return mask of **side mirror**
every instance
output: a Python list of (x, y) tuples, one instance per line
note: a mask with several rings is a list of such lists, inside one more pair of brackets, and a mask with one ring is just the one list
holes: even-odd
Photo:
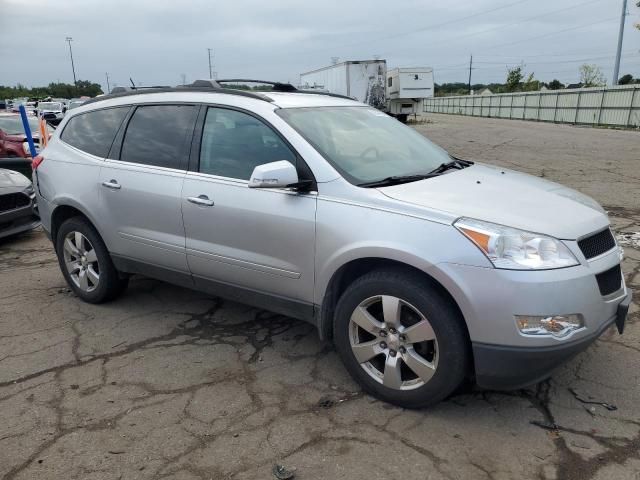
[(298, 177), (296, 169), (289, 161), (281, 160), (257, 166), (254, 169), (248, 184), (249, 188), (284, 188), (298, 183)]

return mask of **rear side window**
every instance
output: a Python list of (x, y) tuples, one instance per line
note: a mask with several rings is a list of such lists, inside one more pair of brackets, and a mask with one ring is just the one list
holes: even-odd
[(195, 106), (187, 105), (148, 105), (138, 107), (134, 113), (128, 125), (124, 138), (121, 151), (120, 160), (135, 163), (163, 167), (181, 169), (186, 168), (187, 150), (193, 131), (197, 110)]
[(127, 106), (94, 111), (74, 116), (69, 121), (65, 127), (61, 135), (61, 139), (66, 143), (86, 152), (99, 157), (106, 157), (116, 135), (117, 131), (128, 112), (130, 107)]

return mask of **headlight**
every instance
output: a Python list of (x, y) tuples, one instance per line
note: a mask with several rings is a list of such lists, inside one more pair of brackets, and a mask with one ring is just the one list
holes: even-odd
[(454, 226), (479, 247), (496, 268), (520, 270), (551, 269), (562, 268), (580, 264), (576, 258), (562, 242), (552, 237), (482, 221), (466, 218), (461, 218), (455, 222)]

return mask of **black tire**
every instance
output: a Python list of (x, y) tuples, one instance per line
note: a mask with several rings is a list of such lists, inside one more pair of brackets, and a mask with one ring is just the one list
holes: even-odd
[[(115, 268), (105, 244), (95, 228), (84, 217), (74, 217), (64, 221), (57, 231), (55, 246), (60, 268), (67, 283), (74, 293), (85, 302), (96, 304), (113, 300), (125, 290), (128, 284), (128, 277), (122, 277)], [(64, 254), (64, 243), (67, 236), (73, 232), (80, 232), (89, 242), (96, 255), (99, 268), (99, 281), (93, 290), (87, 291), (82, 289), (72, 280), (71, 275), (66, 265)]]
[[(357, 279), (347, 288), (338, 301), (334, 318), (333, 335), (336, 348), (348, 372), (369, 394), (390, 403), (406, 408), (422, 408), (436, 404), (450, 395), (459, 387), (469, 372), (471, 355), (467, 331), (460, 314), (452, 302), (428, 281), (420, 275), (398, 269), (385, 269), (371, 272)], [(391, 389), (373, 378), (355, 358), (350, 341), (350, 321), (352, 313), (364, 300), (381, 295), (394, 296), (408, 303), (427, 319), (431, 326), (437, 342), (437, 367), (431, 378), (420, 386), (410, 390)], [(389, 354), (381, 354), (383, 361)]]

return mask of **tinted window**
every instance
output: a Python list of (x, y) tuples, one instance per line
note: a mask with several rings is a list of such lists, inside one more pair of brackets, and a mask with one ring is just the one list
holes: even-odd
[(200, 172), (233, 178), (248, 180), (256, 166), (280, 160), (287, 160), (296, 165), (296, 156), (277, 134), (269, 127), (254, 117), (238, 111), (216, 108), (210, 108), (207, 113), (203, 132), (200, 155)]
[(130, 107), (119, 107), (89, 112), (72, 117), (65, 127), (61, 135), (61, 139), (65, 142), (81, 150), (100, 157), (106, 157), (116, 134)]
[(186, 168), (187, 146), (191, 139), (197, 110), (195, 106), (183, 105), (158, 105), (156, 106), (142, 106), (137, 108), (129, 123), (124, 138), (120, 158), (123, 161), (170, 168)]

